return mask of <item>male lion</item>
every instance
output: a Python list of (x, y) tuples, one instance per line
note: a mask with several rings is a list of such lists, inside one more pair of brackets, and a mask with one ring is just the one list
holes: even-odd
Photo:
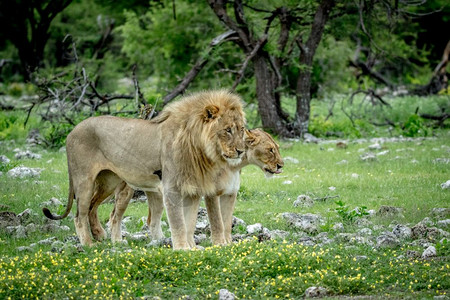
[(224, 90), (203, 92), (187, 96), (167, 106), (158, 117), (150, 121), (112, 117), (98, 117), (90, 118), (78, 124), (68, 136), (66, 144), (69, 175), (69, 199), (65, 214), (55, 217), (47, 208), (43, 209), (45, 215), (52, 219), (62, 219), (69, 214), (75, 194), (77, 199), (77, 213), (75, 219), (76, 232), (83, 246), (92, 244), (89, 228), (96, 239), (103, 239), (105, 235), (104, 229), (91, 223), (97, 219), (96, 210), (92, 208), (97, 206), (115, 190), (118, 185), (124, 182), (131, 187), (154, 192), (158, 186), (161, 172), (164, 195), (164, 203), (167, 211), (174, 249), (186, 249), (190, 247), (186, 231), (195, 223), (199, 200), (202, 195), (217, 195), (216, 184), (220, 176), (224, 176), (221, 171), (225, 166), (239, 164), (245, 149), (244, 140), (244, 129), (245, 121), (240, 97)]
[[(224, 244), (231, 243), (231, 237), (232, 217), (240, 181), (240, 170), (249, 164), (253, 164), (261, 168), (267, 177), (281, 173), (284, 164), (280, 154), (278, 145), (269, 134), (260, 129), (246, 130), (245, 143), (246, 149), (245, 153), (240, 164), (233, 166), (228, 166), (221, 171), (225, 173), (231, 173), (222, 178), (229, 178), (229, 181), (220, 180), (217, 185), (219, 195), (210, 195), (205, 197), (206, 205), (211, 226), (211, 236), (213, 244)], [(160, 223), (163, 210), (163, 201), (160, 191), (146, 192), (149, 208), (147, 222), (152, 238), (158, 239), (163, 237)], [(120, 222), (133, 193), (133, 189), (126, 184), (122, 184), (116, 189), (115, 206), (111, 214), (110, 221), (113, 234), (120, 235)], [(188, 228), (188, 238), (192, 244), (195, 228)]]

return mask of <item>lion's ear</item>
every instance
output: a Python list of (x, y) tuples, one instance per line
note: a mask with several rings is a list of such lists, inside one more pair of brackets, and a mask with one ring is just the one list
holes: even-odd
[(260, 141), (260, 137), (256, 135), (250, 130), (245, 130), (245, 143), (249, 146), (256, 146)]
[(205, 107), (203, 113), (203, 118), (205, 122), (207, 122), (213, 120), (218, 117), (219, 109), (217, 106), (213, 105), (209, 105)]

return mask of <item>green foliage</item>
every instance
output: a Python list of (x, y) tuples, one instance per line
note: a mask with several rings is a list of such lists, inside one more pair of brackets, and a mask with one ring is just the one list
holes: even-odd
[(24, 127), (24, 116), (21, 114), (0, 111), (0, 140), (23, 140), (27, 137), (28, 129)]
[(334, 209), (341, 218), (344, 223), (348, 223), (352, 224), (353, 223), (359, 218), (369, 215), (367, 211), (367, 207), (363, 206), (357, 207), (352, 210), (349, 209), (349, 208), (343, 201), (339, 200), (334, 202), (338, 205), (338, 207)]
[[(125, 11), (126, 22), (118, 28), (123, 39), (122, 50), (131, 61), (137, 64), (155, 77), (153, 81), (155, 87), (164, 88), (168, 85), (175, 86), (198, 58), (207, 55), (205, 51), (212, 39), (219, 34), (222, 30), (213, 13), (206, 3), (200, 2), (193, 3), (186, 1), (176, 3), (176, 20), (173, 15), (172, 5), (168, 3), (159, 9), (157, 13), (150, 10), (145, 14), (139, 15), (131, 11)], [(206, 74), (201, 74), (199, 78), (216, 78), (206, 70)]]
[(428, 130), (425, 124), (423, 119), (416, 114), (412, 114), (406, 121), (404, 125), (403, 131), (404, 135), (409, 137), (420, 136), (427, 136), (428, 134)]

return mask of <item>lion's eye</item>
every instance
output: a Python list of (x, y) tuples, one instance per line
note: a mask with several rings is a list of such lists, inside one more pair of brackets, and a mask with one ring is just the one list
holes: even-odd
[(243, 132), (244, 131), (244, 127), (241, 127), (241, 131)]
[(232, 129), (231, 128), (227, 128), (226, 131), (226, 132), (231, 134), (232, 133)]
[(273, 147), (272, 149), (271, 147), (270, 152), (270, 153), (274, 153), (275, 152)]

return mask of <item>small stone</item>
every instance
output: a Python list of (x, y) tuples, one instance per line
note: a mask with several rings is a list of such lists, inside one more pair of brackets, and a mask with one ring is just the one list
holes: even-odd
[(446, 181), (446, 182), (441, 184), (441, 188), (444, 189), (449, 189), (450, 187), (450, 180)]
[(27, 246), (19, 246), (21, 247), (17, 247), (16, 250), (19, 252), (32, 252), (35, 250), (31, 247)]
[(425, 237), (427, 234), (428, 229), (426, 225), (419, 223), (417, 224), (411, 228), (412, 232), (412, 238), (416, 239)]
[(377, 158), (375, 154), (369, 152), (367, 153), (366, 153), (360, 156), (360, 158), (361, 160), (366, 162), (373, 161), (377, 161)]
[(397, 237), (401, 239), (408, 239), (412, 238), (412, 229), (404, 225), (398, 224), (393, 229), (392, 233)]
[(375, 144), (370, 145), (369, 144), (368, 149), (373, 150), (381, 150), (382, 148), (382, 147), (379, 143), (375, 143)]
[(4, 155), (0, 155), (0, 164), (6, 164), (10, 163), (10, 159)]
[(359, 256), (355, 256), (355, 258), (357, 261), (366, 260), (368, 259), (368, 257), (364, 255), (357, 255)]
[(362, 228), (362, 229), (358, 231), (359, 235), (364, 236), (370, 236), (374, 233), (373, 232), (370, 228)]
[(219, 300), (233, 300), (235, 299), (235, 295), (226, 289), (220, 289), (219, 292)]
[(386, 233), (376, 238), (377, 242), (376, 246), (382, 248), (394, 248), (399, 246), (400, 244), (399, 240), (392, 234), (390, 233)]
[(303, 136), (304, 142), (307, 143), (318, 143), (322, 140), (316, 137), (311, 134), (307, 133), (306, 132)]
[(445, 164), (449, 164), (450, 162), (450, 158), (437, 158), (432, 161), (432, 162), (436, 164), (438, 163)]
[(384, 150), (386, 151), (382, 151), (376, 154), (378, 156), (383, 156), (389, 153), (389, 150)]
[(232, 224), (232, 228), (233, 228), (237, 227), (235, 228), (241, 227), (239, 226), (245, 227), (246, 225), (245, 221), (244, 221), (241, 219), (233, 216)]
[(424, 259), (433, 257), (437, 256), (437, 252), (435, 247), (433, 246), (429, 246), (422, 254), (422, 258), (424, 258)]
[(442, 228), (446, 228), (446, 229), (450, 228), (450, 219), (444, 219), (446, 220), (441, 220), (436, 223), (437, 226)]
[(289, 225), (293, 227), (308, 233), (318, 233), (319, 229), (319, 226), (324, 223), (323, 219), (318, 215), (308, 213), (308, 214), (301, 215), (294, 213), (282, 213), (281, 215), (286, 221)]
[(305, 294), (305, 298), (310, 298), (323, 297), (327, 296), (328, 293), (326, 289), (322, 287), (317, 287), (313, 286), (306, 289)]
[(343, 223), (337, 223), (331, 228), (335, 231), (343, 232), (344, 231), (344, 227)]
[(132, 240), (137, 241), (145, 241), (150, 239), (149, 235), (144, 233), (137, 233), (136, 234), (132, 234), (128, 237)]
[(287, 181), (283, 181), (282, 184), (287, 185), (289, 185), (293, 183), (291, 180), (285, 180)]
[(56, 237), (52, 237), (36, 242), (40, 245), (49, 245), (56, 241)]
[[(289, 236), (289, 232), (281, 230), (276, 229), (272, 231), (268, 230), (267, 234), (269, 235), (271, 239), (280, 239), (284, 240), (285, 239)], [(263, 228), (263, 233), (266, 229), (267, 228)]]
[(417, 258), (421, 256), (420, 252), (412, 250), (407, 250), (406, 253), (406, 257), (411, 258)]
[(28, 150), (24, 151), (21, 151), (15, 154), (15, 159), (41, 159), (42, 157), (42, 155), (34, 153)]
[(288, 156), (286, 157), (284, 157), (283, 160), (286, 164), (287, 161), (287, 163), (298, 164), (299, 162), (299, 160), (295, 158)]
[(306, 195), (299, 195), (296, 201), (294, 201), (293, 206), (296, 207), (312, 207), (314, 204), (314, 202), (311, 197), (310, 197)]
[(340, 165), (348, 164), (348, 161), (344, 159), (345, 160), (340, 161), (335, 164)]
[(431, 214), (436, 217), (446, 217), (450, 216), (450, 208), (434, 208), (431, 210)]
[(22, 178), (33, 177), (39, 177), (42, 171), (42, 169), (40, 168), (30, 168), (22, 166), (20, 166), (12, 169), (7, 172), (7, 175), (10, 177), (24, 179)]
[(384, 205), (380, 207), (377, 213), (377, 215), (382, 216), (397, 216), (402, 215), (403, 209), (399, 207), (388, 206), (384, 206)]
[(197, 245), (207, 240), (207, 238), (206, 234), (197, 234), (199, 235), (194, 235), (194, 240), (196, 244)]
[(249, 225), (247, 226), (247, 230), (246, 228), (248, 234), (254, 234), (262, 232), (263, 228), (262, 224), (258, 223), (255, 224), (251, 225)]
[(359, 175), (356, 173), (352, 173), (351, 176), (353, 178), (359, 178)]

